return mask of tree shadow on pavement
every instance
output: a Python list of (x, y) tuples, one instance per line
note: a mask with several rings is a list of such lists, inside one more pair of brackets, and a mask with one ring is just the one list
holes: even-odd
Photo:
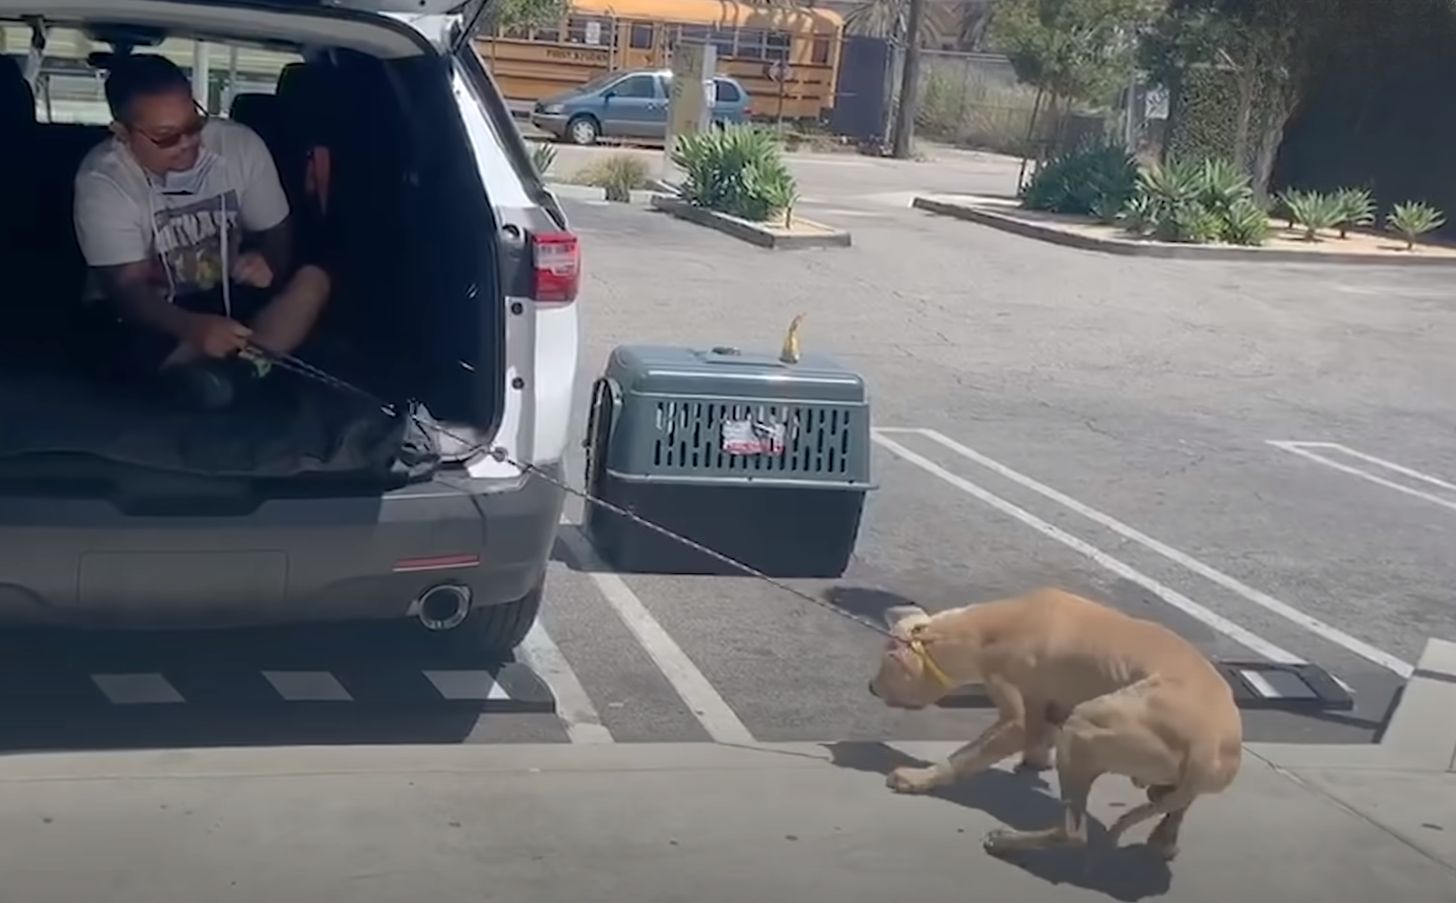
[[(1169, 865), (1142, 844), (1113, 848), (1102, 823), (1089, 816), (1087, 848), (1024, 852), (1001, 859), (1050, 884), (1068, 884), (1097, 892), (1121, 901), (1136, 901), (1168, 893), (1172, 882)], [(933, 792), (932, 797), (984, 812), (1005, 825), (1017, 830), (1034, 830), (1053, 826), (1063, 818), (1063, 807), (1046, 782), (1034, 772), (990, 769), (952, 786)], [(900, 766), (921, 767), (931, 764), (879, 742), (841, 742), (824, 744), (836, 766), (885, 776)]]

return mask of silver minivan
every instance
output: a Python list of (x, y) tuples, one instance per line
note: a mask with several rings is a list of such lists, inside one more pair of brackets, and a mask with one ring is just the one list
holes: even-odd
[[(8, 321), (0, 353), (0, 625), (193, 628), (368, 619), (411, 621), (487, 655), (508, 651), (522, 639), (536, 617), (564, 495), (548, 478), (561, 474), (578, 359), (579, 247), (559, 206), (535, 173), (508, 109), (467, 40), (486, 0), (0, 0), (5, 59), (0, 59), (0, 169), (7, 185), (0, 253)], [(72, 185), (81, 156), (108, 136), (105, 103), (97, 103), (107, 61), (128, 53), (165, 54), (193, 73), (197, 97), (209, 114), (243, 121), (267, 141), (291, 199), (298, 178), (290, 135), (306, 124), (329, 146), (333, 171), (328, 224), (335, 249), (334, 296), (314, 363), (349, 389), (285, 368), (264, 400), (217, 413), (183, 412), (91, 367), (106, 331), (83, 298), (87, 277), (71, 221)]]

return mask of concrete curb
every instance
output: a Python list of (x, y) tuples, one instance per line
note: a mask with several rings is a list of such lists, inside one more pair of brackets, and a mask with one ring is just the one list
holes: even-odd
[(852, 238), (850, 233), (807, 220), (801, 221), (829, 230), (823, 233), (808, 235), (789, 235), (780, 233), (748, 221), (696, 206), (663, 194), (656, 194), (651, 197), (651, 206), (677, 218), (710, 228), (760, 247), (776, 250), (796, 250), (801, 249), (851, 246)]
[[(573, 183), (552, 181), (547, 184), (548, 189), (559, 199), (565, 199), (590, 202), (606, 203), (604, 189), (599, 187)], [(651, 190), (633, 190), (631, 194), (631, 203), (620, 206), (648, 206), (653, 193)]]
[(1308, 744), (1246, 744), (1249, 751), (1277, 767), (1293, 770), (1305, 768), (1356, 768), (1430, 772), (1456, 772), (1456, 642), (1432, 638), (1428, 641), (1412, 675), (1396, 700), (1386, 729), (1376, 743), (1365, 745)]
[(1003, 231), (1059, 245), (1117, 255), (1169, 259), (1219, 261), (1247, 261), (1271, 263), (1365, 265), (1408, 267), (1418, 266), (1456, 268), (1456, 258), (1404, 257), (1357, 253), (1334, 253), (1302, 252), (1273, 248), (1252, 248), (1225, 246), (1184, 245), (1097, 237), (1068, 232), (1051, 226), (1030, 222), (966, 203), (918, 195), (911, 203), (914, 208), (983, 225)]

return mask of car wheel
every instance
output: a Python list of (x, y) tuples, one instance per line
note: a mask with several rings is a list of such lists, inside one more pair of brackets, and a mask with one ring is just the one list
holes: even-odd
[(592, 116), (582, 115), (571, 120), (568, 124), (566, 132), (569, 139), (573, 144), (582, 145), (590, 145), (595, 144), (600, 134), (600, 127), (598, 123)]
[(531, 630), (542, 607), (542, 598), (547, 576), (543, 574), (528, 594), (512, 602), (480, 607), (472, 611), (459, 628), (450, 634), (460, 634), (458, 641), (463, 651), (468, 651), (491, 658), (501, 658), (511, 654)]

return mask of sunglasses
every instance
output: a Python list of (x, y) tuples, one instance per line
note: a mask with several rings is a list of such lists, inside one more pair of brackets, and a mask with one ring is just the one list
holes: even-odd
[(156, 148), (163, 150), (175, 148), (184, 140), (201, 134), (209, 118), (208, 112), (194, 100), (193, 105), (198, 115), (194, 122), (177, 131), (159, 137), (153, 135), (142, 129), (128, 125), (129, 129), (141, 135)]

